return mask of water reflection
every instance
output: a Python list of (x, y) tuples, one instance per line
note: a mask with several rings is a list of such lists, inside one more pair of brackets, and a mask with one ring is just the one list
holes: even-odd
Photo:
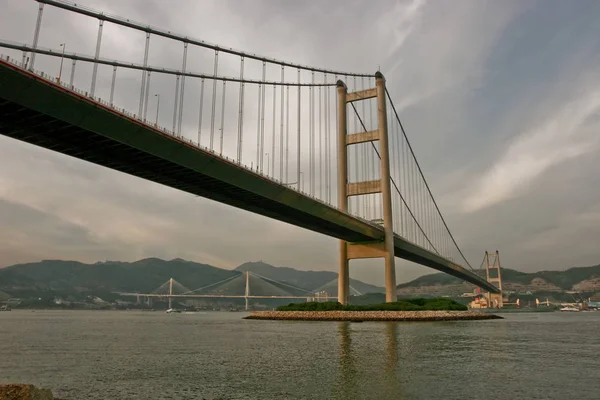
[(386, 373), (391, 380), (395, 380), (398, 363), (398, 353), (397, 330), (397, 322), (387, 322), (385, 331), (386, 333), (386, 361)]
[(380, 388), (380, 392), (377, 398), (388, 399), (394, 398), (395, 399), (405, 398), (401, 380), (401, 374), (399, 371), (398, 340), (398, 322), (385, 322), (386, 346), (386, 360), (385, 377)]
[(346, 321), (340, 321), (338, 327), (338, 333), (340, 346), (339, 365), (339, 378), (337, 382), (336, 398), (345, 399), (354, 397), (357, 389), (356, 384), (357, 373), (355, 357), (352, 352), (352, 348), (351, 329), (350, 322)]
[(338, 378), (334, 389), (333, 398), (338, 399), (399, 399), (404, 398), (401, 381), (401, 374), (399, 370), (398, 328), (398, 324), (394, 322), (363, 325), (349, 322), (340, 322), (338, 326), (339, 350), (339, 367)]

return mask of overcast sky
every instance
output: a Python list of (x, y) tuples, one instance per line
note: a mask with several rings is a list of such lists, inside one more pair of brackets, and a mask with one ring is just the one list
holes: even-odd
[[(333, 69), (369, 73), (381, 68), (425, 174), (453, 232), (472, 264), (479, 265), (485, 250), (501, 252), (502, 266), (527, 271), (600, 264), (600, 3), (596, 1), (349, 1), (153, 1), (79, 0), (79, 4), (222, 45), (293, 62)], [(244, 262), (262, 260), (273, 265), (316, 270), (337, 270), (337, 240), (9, 139), (0, 136), (0, 266), (50, 259), (68, 259), (90, 262), (109, 260), (133, 261), (144, 257), (181, 258), (231, 269)], [(40, 46), (56, 48), (65, 41), (69, 50), (93, 55), (97, 21), (45, 6)], [(0, 0), (0, 39), (31, 43), (37, 10), (35, 1)], [(144, 35), (106, 24), (101, 54), (118, 59), (133, 55), (132, 61), (142, 62)], [(351, 277), (383, 286), (383, 261), (352, 262)], [(179, 67), (181, 49), (159, 39), (151, 50), (149, 63)], [(398, 260), (397, 279), (402, 282), (433, 270)], [(109, 91), (110, 71), (106, 66), (98, 84), (98, 91)], [(36, 62), (36, 66), (55, 74), (57, 59)], [(127, 93), (116, 94), (117, 99), (127, 102)], [(21, 55), (0, 48), (2, 54)], [(128, 95), (139, 98), (139, 88)], [(165, 106), (165, 126), (169, 117)]]

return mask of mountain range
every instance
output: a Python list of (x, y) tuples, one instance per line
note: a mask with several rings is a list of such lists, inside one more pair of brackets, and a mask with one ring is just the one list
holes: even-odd
[[(111, 261), (88, 264), (72, 261), (49, 260), (33, 263), (14, 265), (0, 269), (0, 300), (7, 297), (35, 297), (59, 295), (91, 295), (114, 297), (114, 292), (150, 293), (172, 277), (186, 287), (192, 289), (208, 286), (248, 271), (262, 277), (282, 283), (279, 287), (283, 289), (288, 285), (308, 291), (326, 291), (332, 296), (337, 295), (337, 273), (328, 271), (302, 271), (291, 268), (273, 266), (261, 261), (244, 263), (232, 271), (181, 259), (165, 260), (154, 258), (147, 258), (134, 262)], [(574, 268), (563, 271), (543, 271), (528, 273), (502, 268), (503, 291), (524, 292), (566, 292), (571, 291), (592, 293), (600, 291), (600, 265)], [(474, 286), (442, 272), (423, 276), (409, 282), (398, 285), (400, 295), (412, 296), (451, 295), (457, 296), (475, 290)], [(384, 288), (351, 279), (351, 294), (382, 293)]]
[[(309, 291), (336, 289), (337, 274), (329, 271), (301, 271), (290, 268), (277, 267), (261, 262), (246, 262), (232, 271), (181, 259), (165, 260), (154, 258), (148, 258), (133, 262), (110, 261), (87, 264), (75, 261), (49, 260), (33, 263), (14, 265), (0, 269), (0, 293), (16, 297), (34, 297), (42, 295), (72, 295), (81, 294), (114, 297), (108, 295), (114, 292), (127, 292), (150, 293), (171, 278), (188, 288), (193, 289), (204, 287), (239, 275), (248, 270), (260, 276)], [(351, 280), (351, 285), (356, 293), (367, 293), (384, 292), (383, 288), (372, 285), (356, 280)]]
[[(566, 292), (570, 291), (581, 292), (595, 292), (600, 291), (600, 265), (571, 268), (563, 271), (542, 271), (527, 273), (506, 268), (501, 269), (502, 278), (504, 291), (523, 292)], [(457, 295), (475, 290), (475, 286), (452, 276), (442, 273), (436, 273), (423, 276), (404, 284), (398, 285), (399, 293), (410, 295), (432, 294)], [(479, 274), (485, 277), (485, 269)]]

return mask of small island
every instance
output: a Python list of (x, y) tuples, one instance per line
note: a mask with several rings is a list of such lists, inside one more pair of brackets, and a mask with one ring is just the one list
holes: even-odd
[(436, 321), (469, 320), (502, 319), (502, 317), (487, 312), (469, 311), (467, 307), (449, 298), (436, 298), (430, 299), (418, 298), (387, 303), (364, 305), (343, 305), (338, 302), (317, 302), (295, 303), (279, 307), (274, 311), (262, 311), (254, 312), (244, 319), (275, 320), (332, 321), (352, 321), (356, 322), (371, 321)]

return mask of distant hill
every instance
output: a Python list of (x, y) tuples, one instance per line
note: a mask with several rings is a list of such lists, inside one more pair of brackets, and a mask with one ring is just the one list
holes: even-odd
[[(243, 264), (236, 268), (237, 271), (250, 271), (261, 276), (283, 282), (308, 290), (326, 290), (332, 296), (337, 296), (337, 280), (338, 274), (330, 271), (303, 271), (285, 267), (277, 267), (258, 261), (260, 262), (248, 262)], [(362, 294), (371, 293), (379, 293), (386, 292), (384, 288), (362, 282), (362, 281), (351, 279), (350, 282), (351, 287)]]
[[(576, 291), (594, 292), (600, 290), (600, 265), (595, 266), (570, 268), (564, 271), (543, 271), (527, 273), (505, 268), (502, 268), (503, 290), (522, 292), (528, 291), (535, 292), (553, 292)], [(410, 294), (459, 294), (474, 290), (474, 286), (452, 276), (442, 273), (436, 273), (420, 277), (410, 282), (398, 285), (399, 293)], [(484, 276), (485, 270), (479, 273)]]
[[(314, 290), (337, 280), (337, 274), (332, 272), (318, 271), (300, 271), (290, 268), (275, 267), (265, 263), (246, 263), (233, 270), (228, 270), (180, 259), (176, 259), (168, 261), (156, 258), (148, 258), (133, 262), (112, 261), (87, 264), (75, 261), (47, 260), (36, 263), (14, 265), (0, 269), (0, 291), (8, 296), (21, 297), (53, 296), (55, 295), (80, 297), (86, 295), (107, 296), (113, 292), (127, 292), (150, 293), (172, 277), (181, 284), (190, 289), (202, 288), (239, 275), (246, 270), (282, 283), (261, 281), (252, 277), (250, 282), (251, 290), (262, 290), (277, 295), (286, 294), (301, 295), (308, 291)], [(360, 293), (383, 292), (382, 288), (351, 279), (351, 286)], [(217, 285), (213, 288), (224, 294), (228, 290), (239, 290), (239, 281), (235, 288)], [(306, 290), (302, 291), (291, 289), (288, 284)]]
[[(124, 291), (129, 292), (149, 293), (172, 277), (187, 288), (198, 289), (239, 275), (245, 271), (279, 282), (264, 282), (251, 278), (250, 286), (255, 290), (262, 289), (269, 292), (303, 294), (301, 290), (293, 290), (290, 285), (307, 291), (326, 290), (330, 296), (337, 296), (337, 273), (328, 271), (302, 271), (291, 268), (277, 267), (261, 262), (250, 262), (242, 264), (234, 270), (227, 270), (204, 264), (178, 259), (166, 261), (154, 257), (132, 262), (111, 261), (88, 264), (75, 261), (45, 260), (37, 263), (21, 264), (0, 269), (0, 297), (38, 297), (59, 295), (80, 297), (84, 295), (96, 295), (104, 298), (114, 292)], [(504, 291), (527, 292), (600, 292), (600, 265), (572, 268), (565, 271), (544, 271), (528, 273), (502, 268)], [(474, 286), (444, 273), (437, 273), (420, 277), (410, 282), (398, 285), (399, 295), (458, 295), (475, 290)], [(383, 293), (383, 288), (351, 279), (352, 295)], [(228, 290), (217, 285), (218, 290)]]
[(191, 288), (199, 288), (239, 274), (237, 271), (226, 270), (203, 264), (178, 259), (167, 261), (155, 258), (150, 258), (131, 263), (114, 261), (91, 264), (86, 264), (74, 261), (46, 260), (36, 263), (16, 265), (0, 269), (0, 290), (16, 296), (38, 291), (50, 291), (62, 293), (96, 293), (122, 291), (149, 293), (172, 277), (185, 286)]

